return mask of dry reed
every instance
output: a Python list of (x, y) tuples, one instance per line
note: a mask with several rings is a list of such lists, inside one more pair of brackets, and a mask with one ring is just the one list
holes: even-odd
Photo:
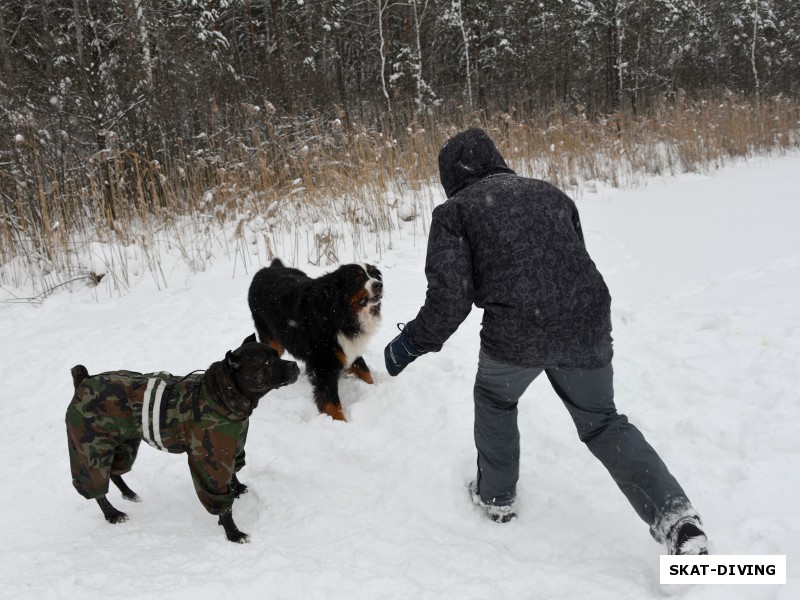
[(190, 142), (183, 140), (149, 158), (108, 137), (108, 147), (80, 163), (66, 140), (60, 140), (60, 152), (53, 152), (53, 135), (43, 135), (34, 123), (23, 124), (14, 148), (13, 161), (0, 170), (0, 285), (10, 294), (24, 292), (26, 300), (45, 297), (50, 291), (78, 281), (92, 286), (102, 280), (120, 294), (146, 273), (160, 287), (168, 285), (163, 263), (165, 253), (171, 253), (192, 272), (205, 270), (219, 253), (236, 259), (237, 269), (263, 264), (279, 254), (293, 263), (303, 259), (325, 266), (342, 259), (342, 248), (349, 245), (355, 255), (365, 256), (384, 250), (373, 234), (389, 236), (404, 222), (429, 214), (435, 202), (430, 187), (437, 182), (437, 156), (442, 141), (467, 125), (488, 129), (509, 164), (520, 173), (545, 179), (578, 196), (592, 181), (625, 187), (639, 185), (649, 176), (713, 170), (734, 158), (785, 151), (800, 144), (800, 105), (782, 97), (754, 104), (730, 94), (714, 99), (691, 101), (679, 95), (642, 117), (623, 112), (592, 120), (573, 110), (519, 119), (507, 114), (469, 114), (418, 118), (401, 127), (369, 128), (357, 124), (346, 126), (338, 119), (281, 117), (270, 108), (250, 105), (212, 114), (207, 131)]

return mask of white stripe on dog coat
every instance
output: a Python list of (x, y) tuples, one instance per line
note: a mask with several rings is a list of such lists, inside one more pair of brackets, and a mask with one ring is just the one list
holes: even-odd
[[(157, 377), (149, 379), (143, 398), (142, 409), (142, 435), (144, 440), (150, 445), (160, 450), (164, 450), (161, 439), (160, 420), (161, 403), (166, 384), (162, 378)], [(150, 429), (151, 422), (153, 427), (153, 434), (151, 438)]]

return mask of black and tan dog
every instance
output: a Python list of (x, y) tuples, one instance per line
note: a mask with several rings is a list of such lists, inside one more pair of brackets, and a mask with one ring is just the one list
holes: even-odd
[(375, 266), (362, 263), (344, 265), (332, 272), (317, 278), (310, 278), (300, 270), (284, 266), (278, 258), (255, 274), (249, 290), (248, 301), (260, 341), (268, 344), (281, 353), (286, 349), (293, 357), (305, 362), (307, 373), (313, 386), (315, 403), (320, 411), (338, 420), (345, 420), (338, 392), (338, 381), (342, 373), (351, 374), (368, 383), (374, 383), (370, 371), (361, 355), (369, 338), (376, 332), (379, 325), (383, 286), (381, 273)]
[(248, 541), (248, 536), (237, 529), (232, 516), (233, 500), (248, 489), (237, 480), (236, 473), (244, 464), (244, 448), (250, 416), (261, 398), (270, 391), (298, 380), (299, 370), (296, 362), (281, 360), (274, 349), (259, 342), (251, 334), (237, 350), (228, 351), (223, 361), (214, 362), (205, 372), (176, 377), (164, 372), (143, 374), (130, 371), (116, 371), (90, 376), (82, 364), (72, 368), (75, 393), (66, 413), (68, 444), (73, 483), (77, 491), (88, 499), (96, 499), (107, 521), (117, 523), (127, 521), (127, 515), (113, 507), (106, 497), (110, 479), (120, 490), (124, 498), (135, 501), (140, 499), (125, 483), (120, 476), (131, 470), (142, 438), (157, 449), (173, 453), (186, 453), (196, 492), (202, 504), (211, 514), (218, 515), (228, 540), (241, 543)]

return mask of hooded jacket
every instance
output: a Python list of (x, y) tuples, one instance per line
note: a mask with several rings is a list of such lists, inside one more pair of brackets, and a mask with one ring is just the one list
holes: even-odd
[(609, 290), (587, 251), (576, 206), (568, 196), (548, 182), (517, 176), (508, 166), (484, 130), (473, 128), (455, 135), (442, 148), (439, 155), (440, 178), (448, 199), (433, 210), (425, 269), (428, 285), (425, 303), (408, 329), (412, 341), (427, 351), (438, 351), (464, 320), (474, 304), (484, 310), (481, 333), (481, 347), (492, 359), (514, 365), (547, 368), (599, 368), (611, 362), (612, 348)]

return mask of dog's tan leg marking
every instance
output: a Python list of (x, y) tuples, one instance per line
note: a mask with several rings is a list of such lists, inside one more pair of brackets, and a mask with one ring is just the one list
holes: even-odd
[(368, 384), (374, 384), (374, 380), (372, 376), (369, 368), (363, 358), (364, 357), (358, 357), (353, 362), (344, 372), (345, 375), (356, 377)]
[(270, 340), (266, 343), (277, 352), (279, 356), (282, 356), (284, 352), (284, 349), (280, 343), (274, 340)]
[(364, 369), (354, 364), (345, 371), (345, 374), (354, 376), (367, 383), (368, 384), (374, 384), (374, 380), (368, 368)]
[(322, 406), (322, 412), (330, 416), (335, 420), (346, 421), (340, 404), (327, 403)]
[[(346, 355), (341, 350), (337, 350), (336, 356), (340, 363), (345, 367), (344, 374), (347, 376), (354, 376), (369, 384), (373, 384), (374, 382), (368, 367), (363, 363), (363, 359), (357, 359), (352, 365), (348, 366), (348, 360)], [(361, 362), (365, 365), (363, 367), (357, 362)]]

